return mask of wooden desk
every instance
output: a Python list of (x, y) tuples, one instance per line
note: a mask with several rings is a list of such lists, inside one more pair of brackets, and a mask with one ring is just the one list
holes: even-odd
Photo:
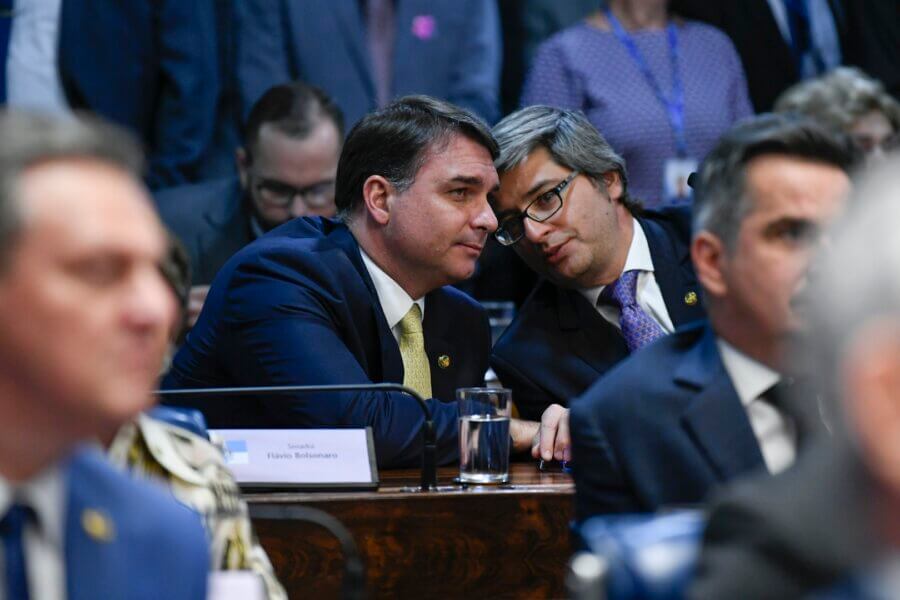
[[(573, 516), (574, 485), (569, 474), (541, 474), (534, 464), (512, 464), (510, 485), (498, 487), (481, 487), (424, 493), (404, 489), (418, 484), (418, 470), (386, 471), (381, 473), (381, 489), (376, 492), (247, 494), (251, 514), (257, 532), (291, 598), (339, 597), (343, 560), (337, 542), (319, 527), (291, 519), (290, 508), (297, 505), (317, 507), (338, 518), (352, 533), (365, 563), (368, 597), (401, 598), (558, 598), (564, 596), (563, 577), (570, 554), (569, 523)], [(439, 486), (450, 486), (459, 469), (447, 467), (439, 470)]]

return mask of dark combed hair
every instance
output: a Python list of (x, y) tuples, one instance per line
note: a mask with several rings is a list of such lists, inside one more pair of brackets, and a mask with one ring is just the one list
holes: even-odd
[(427, 158), (430, 150), (449, 141), (453, 135), (462, 135), (485, 147), (493, 159), (497, 158), (499, 150), (496, 141), (485, 124), (471, 113), (442, 100), (420, 95), (402, 97), (383, 108), (364, 117), (351, 131), (346, 139), (337, 169), (336, 202), (339, 216), (346, 222), (362, 203), (364, 182), (372, 175), (379, 175), (385, 178), (401, 193), (413, 184), (418, 171)]
[(330, 119), (335, 126), (341, 138), (344, 133), (344, 118), (340, 109), (324, 91), (301, 82), (290, 82), (272, 87), (252, 106), (244, 127), (244, 143), (248, 153), (252, 154), (258, 140), (260, 129), (267, 124), (274, 126), (277, 130), (293, 138), (302, 139), (311, 133), (323, 118)]
[(693, 184), (696, 188), (693, 209), (693, 232), (705, 230), (715, 234), (731, 249), (742, 220), (750, 208), (745, 182), (746, 166), (756, 157), (772, 154), (784, 155), (829, 164), (850, 173), (862, 157), (847, 136), (829, 129), (809, 118), (793, 114), (762, 114), (741, 122), (723, 136), (705, 159)]

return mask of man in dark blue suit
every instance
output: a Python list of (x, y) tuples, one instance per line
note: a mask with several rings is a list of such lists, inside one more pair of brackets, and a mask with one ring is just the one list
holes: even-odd
[(96, 123), (8, 113), (0, 117), (0, 178), (9, 185), (0, 193), (0, 322), (0, 533), (4, 574), (0, 581), (3, 598), (111, 598), (200, 600), (205, 598), (209, 556), (200, 518), (158, 487), (135, 481), (106, 463), (97, 450), (80, 446), (84, 441), (110, 438), (120, 426), (150, 405), (152, 387), (175, 315), (175, 301), (158, 269), (166, 248), (165, 234), (137, 177), (141, 154), (132, 140), (117, 129)]
[(265, 232), (298, 216), (334, 216), (336, 209), (334, 203), (335, 174), (344, 134), (342, 114), (335, 104), (320, 90), (298, 81), (273, 87), (255, 104), (248, 117), (245, 128), (246, 144), (236, 151), (237, 177), (172, 188), (156, 193), (155, 199), (163, 221), (185, 246), (190, 258), (192, 287), (188, 312), (188, 324), (194, 323), (215, 275), (225, 262), (242, 247)]
[[(490, 362), (503, 384), (513, 390), (513, 400), (524, 418), (538, 417), (553, 402), (564, 406), (639, 345), (704, 315), (689, 255), (690, 213), (685, 207), (646, 212), (628, 195), (625, 163), (581, 113), (549, 107), (527, 107), (507, 117), (493, 129), (501, 150), (497, 163), (501, 185), (494, 204), (501, 224), (496, 237), (511, 246), (532, 269), (544, 277), (494, 348)], [(654, 334), (640, 341), (633, 337), (631, 322), (621, 316), (632, 309), (616, 305), (616, 299), (603, 293), (627, 271), (636, 275), (635, 299)]]
[(146, 145), (149, 161), (148, 183), (155, 189), (197, 180), (215, 132), (220, 83), (214, 3), (202, 0), (167, 0), (159, 1), (63, 0), (59, 23), (57, 67), (66, 102), (72, 108), (90, 110), (132, 131)]
[(691, 255), (705, 298), (710, 323), (683, 328), (632, 355), (571, 403), (571, 418), (577, 518), (608, 512), (652, 511), (664, 506), (702, 502), (716, 485), (755, 470), (781, 471), (793, 462), (798, 440), (798, 421), (799, 413), (816, 412), (815, 404), (787, 406), (782, 388), (789, 382), (782, 375), (788, 341), (803, 325), (803, 307), (798, 303), (811, 254), (818, 247), (820, 230), (840, 209), (849, 186), (848, 172), (855, 157), (849, 143), (812, 122), (784, 116), (765, 115), (740, 125), (724, 136), (702, 164), (695, 198)]
[[(338, 165), (336, 200), (340, 221), (296, 219), (260, 238), (233, 257), (216, 277), (198, 322), (174, 360), (167, 387), (195, 387), (402, 382), (427, 399), (437, 430), (438, 460), (448, 463), (457, 457), (457, 407), (453, 402), (455, 388), (483, 384), (491, 338), (483, 309), (469, 297), (446, 286), (470, 276), (488, 235), (497, 227), (486, 196), (498, 185), (493, 162), (497, 145), (485, 126), (473, 114), (429, 97), (407, 97), (365, 117), (349, 134)], [(377, 461), (382, 466), (414, 465), (420, 459), (422, 412), (416, 402), (404, 394), (368, 392), (211, 402), (203, 406), (211, 426), (373, 427)], [(538, 423), (514, 421), (510, 429), (514, 448), (523, 450), (539, 435)], [(563, 447), (569, 444), (566, 435), (548, 439)]]
[(491, 123), (499, 116), (499, 83), (501, 56), (499, 21), (495, 0), (315, 0), (300, 2), (289, 0), (246, 0), (239, 3), (238, 75), (244, 111), (270, 86), (292, 80), (301, 80), (324, 89), (343, 110), (349, 126), (394, 97), (410, 94), (425, 94), (446, 100), (472, 111)]

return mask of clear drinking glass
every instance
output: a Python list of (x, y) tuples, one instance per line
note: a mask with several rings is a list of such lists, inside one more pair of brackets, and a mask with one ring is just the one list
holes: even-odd
[(510, 417), (512, 402), (511, 390), (502, 388), (461, 388), (456, 391), (459, 421), (460, 467), (460, 481), (467, 483), (489, 484), (507, 482), (509, 477)]

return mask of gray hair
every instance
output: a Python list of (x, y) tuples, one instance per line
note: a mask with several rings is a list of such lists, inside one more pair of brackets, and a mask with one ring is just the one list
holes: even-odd
[(887, 317), (900, 323), (900, 238), (897, 234), (897, 227), (900, 222), (900, 155), (895, 154), (877, 168), (860, 178), (851, 195), (847, 211), (831, 230), (831, 242), (816, 260), (811, 271), (814, 277), (807, 291), (810, 307), (810, 326), (802, 351), (796, 353), (799, 369), (823, 379), (834, 403), (838, 399), (833, 396), (839, 389), (840, 364), (847, 349), (863, 326), (876, 319)]
[(830, 130), (810, 119), (796, 115), (763, 114), (743, 121), (725, 134), (702, 163), (697, 177), (691, 179), (695, 190), (693, 209), (693, 228), (695, 236), (699, 231), (708, 231), (720, 238), (728, 249), (733, 248), (741, 222), (753, 206), (747, 193), (745, 177), (747, 164), (754, 158), (768, 154), (777, 154), (801, 158), (833, 165), (849, 173), (859, 158), (858, 153), (846, 136)]
[(609, 144), (584, 115), (578, 111), (537, 105), (524, 108), (509, 115), (499, 122), (492, 130), (500, 149), (499, 157), (495, 161), (495, 166), (501, 175), (523, 163), (531, 153), (540, 147), (545, 148), (557, 164), (578, 171), (601, 183), (603, 174), (614, 171), (620, 175), (623, 187), (622, 204), (632, 213), (640, 212), (641, 206), (639, 202), (630, 198), (627, 191), (627, 175), (625, 161)]
[(854, 67), (839, 67), (823, 76), (798, 83), (783, 92), (776, 101), (774, 111), (779, 112), (795, 112), (809, 116), (828, 126), (845, 132), (860, 118), (873, 111), (880, 111), (890, 122), (895, 132), (900, 130), (900, 103), (885, 91), (883, 84)]
[(51, 161), (72, 158), (90, 158), (105, 162), (138, 176), (143, 164), (143, 157), (139, 146), (126, 131), (87, 115), (79, 115), (75, 118), (62, 118), (48, 115), (12, 110), (0, 111), (0, 269), (4, 264), (7, 252), (20, 227), (20, 212), (16, 204), (19, 181), (24, 171), (35, 165)]

